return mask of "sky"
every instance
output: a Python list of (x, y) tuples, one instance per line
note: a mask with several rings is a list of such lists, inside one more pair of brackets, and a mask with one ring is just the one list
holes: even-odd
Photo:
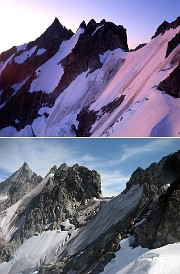
[(0, 182), (2, 182), (21, 167), (25, 161), (27, 162), (31, 169), (39, 175), (44, 176), (48, 173), (51, 167), (55, 165), (59, 166), (63, 163), (67, 163), (69, 167), (77, 163), (78, 164), (86, 167), (91, 170), (95, 170), (100, 173), (101, 177), (103, 196), (115, 196), (125, 189), (125, 187), (133, 171), (135, 171), (138, 167), (147, 168), (152, 162), (157, 162), (163, 157), (180, 149), (180, 138), (105, 138), (0, 138)]
[(158, 26), (165, 20), (172, 22), (179, 16), (180, 10), (180, 1), (178, 0), (128, 0), (50, 0), (52, 1), (46, 0), (0, 0), (0, 35), (1, 39), (0, 48), (0, 52), (4, 51), (14, 46), (18, 46), (27, 42), (34, 40), (44, 32), (46, 28), (50, 26), (56, 16), (60, 20), (61, 24), (74, 31), (75, 32), (78, 28), (81, 22), (85, 20), (87, 24), (92, 18), (99, 22), (103, 19), (107, 21), (111, 21), (118, 25), (122, 25), (127, 29), (128, 37), (128, 43), (130, 48), (134, 48), (141, 43), (148, 42), (155, 32)]

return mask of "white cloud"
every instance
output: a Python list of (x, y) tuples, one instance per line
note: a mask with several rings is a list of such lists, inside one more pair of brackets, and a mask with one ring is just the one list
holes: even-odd
[(75, 163), (77, 161), (76, 152), (76, 148), (68, 148), (61, 140), (55, 141), (52, 139), (47, 141), (46, 139), (1, 139), (0, 158), (4, 160), (0, 164), (1, 168), (9, 172), (14, 172), (21, 167), (24, 162), (27, 162), (32, 170), (41, 175), (45, 176), (49, 170), (53, 165), (59, 165), (65, 162), (70, 165)]
[(166, 148), (176, 142), (176, 139), (168, 138), (170, 139), (160, 138), (158, 139), (151, 139), (151, 141), (144, 145), (135, 146), (131, 146), (123, 145), (123, 148), (124, 152), (122, 156), (119, 159), (110, 161), (109, 164), (112, 165), (120, 163), (125, 161), (137, 155), (150, 153), (155, 151), (162, 150), (165, 148)]
[(80, 152), (80, 146), (70, 145), (66, 142), (61, 139), (49, 139), (45, 138), (33, 139), (29, 138), (25, 139), (9, 139), (0, 139), (0, 159), (4, 159), (0, 163), (0, 168), (7, 173), (12, 173), (16, 171), (22, 166), (24, 162), (28, 163), (31, 169), (39, 175), (44, 176), (47, 174), (52, 166), (55, 165), (59, 166), (63, 163), (67, 163), (70, 167), (76, 163), (85, 166), (90, 169), (96, 169), (104, 167), (104, 160), (100, 158), (92, 156), (90, 153), (83, 155)]
[(102, 188), (103, 196), (105, 197), (112, 196), (116, 196), (122, 192), (125, 189), (126, 185), (126, 184), (129, 180), (130, 176), (125, 175), (121, 172), (123, 171), (114, 170), (114, 171), (111, 170), (106, 172), (102, 171), (100, 172), (101, 176)]

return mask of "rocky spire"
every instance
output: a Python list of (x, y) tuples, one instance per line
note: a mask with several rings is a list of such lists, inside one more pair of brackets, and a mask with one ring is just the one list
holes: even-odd
[(61, 26), (63, 25), (59, 22), (58, 18), (55, 18), (53, 22), (46, 30), (36, 41), (36, 42), (41, 43), (43, 43), (42, 46), (47, 49), (51, 45), (58, 44), (58, 48), (62, 42), (62, 41), (67, 40), (68, 40), (72, 37), (73, 33), (72, 31), (67, 29), (68, 28)]
[(0, 196), (5, 196), (8, 198), (6, 200), (2, 201), (0, 201), (0, 212), (8, 207), (9, 207), (15, 203), (20, 199), (26, 194), (30, 192), (42, 179), (42, 177), (37, 175), (37, 174), (32, 171), (27, 163), (25, 162), (20, 168), (20, 169), (10, 176), (10, 177), (0, 184)]
[(80, 25), (79, 28), (84, 28), (85, 29), (86, 28), (86, 24), (84, 20)]
[(21, 168), (21, 169), (30, 170), (31, 170), (27, 162), (24, 162), (24, 163)]

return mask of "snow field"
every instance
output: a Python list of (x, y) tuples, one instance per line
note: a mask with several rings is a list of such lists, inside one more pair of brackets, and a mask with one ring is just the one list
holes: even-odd
[(59, 50), (53, 57), (40, 67), (36, 70), (37, 79), (34, 80), (31, 85), (30, 92), (33, 92), (41, 90), (44, 92), (49, 93), (53, 92), (54, 90), (57, 86), (64, 72), (62, 65), (61, 66), (60, 61), (66, 57), (72, 50), (76, 44), (80, 35), (84, 32), (84, 29), (80, 28), (78, 30), (69, 41), (64, 41), (61, 45)]
[[(180, 104), (180, 99), (176, 99), (156, 89), (159, 83), (169, 76), (169, 75), (178, 64), (171, 62), (180, 49), (180, 45), (176, 47), (172, 53), (165, 59), (168, 42), (180, 31), (180, 27), (167, 31), (163, 34), (153, 39), (144, 47), (134, 52), (125, 52), (119, 48), (114, 51), (108, 51), (99, 56), (103, 67), (89, 74), (89, 69), (80, 75), (60, 94), (52, 108), (43, 107), (38, 111), (42, 116), (35, 119), (31, 126), (27, 126), (18, 133), (14, 127), (8, 127), (0, 130), (1, 136), (33, 136), (33, 132), (38, 136), (43, 136), (74, 137), (75, 133), (71, 127), (73, 125), (78, 126), (77, 115), (85, 106), (94, 111), (99, 111), (97, 120), (91, 129), (91, 136), (94, 137), (154, 137), (180, 137), (180, 120), (178, 115)], [(64, 72), (60, 62), (64, 58), (69, 54), (77, 42), (80, 35), (85, 30), (80, 28), (69, 41), (63, 42), (58, 53), (36, 71), (37, 78), (32, 82), (30, 92), (35, 92), (41, 90), (48, 93), (52, 93), (57, 86)], [(125, 95), (124, 102), (111, 113), (102, 114), (100, 109), (121, 96)], [(18, 83), (13, 86), (16, 92), (22, 83)], [(46, 112), (48, 116), (42, 114)], [(2, 64), (3, 67), (8, 64)]]
[(111, 262), (107, 264), (102, 273), (105, 274), (146, 274), (179, 274), (180, 264), (180, 243), (170, 244), (163, 247), (152, 250), (148, 250), (147, 248), (137, 247), (133, 249), (130, 245), (130, 238), (126, 238), (120, 242), (121, 249), (115, 253), (115, 258)]
[(16, 56), (14, 59), (15, 62), (19, 64), (20, 64), (24, 63), (27, 59), (28, 58), (34, 53), (37, 47), (38, 46), (34, 46), (34, 47), (27, 51), (24, 51), (20, 56)]
[[(101, 58), (101, 62), (103, 63), (102, 69), (99, 69), (90, 74), (88, 70), (79, 75), (64, 91), (57, 99), (52, 109), (49, 109), (49, 115), (45, 132), (45, 136), (75, 136), (75, 133), (71, 130), (71, 126), (73, 123), (76, 127), (78, 125), (77, 118), (77, 113), (85, 106), (90, 104), (94, 100), (96, 100), (103, 90), (103, 88), (107, 83), (107, 70), (111, 70), (118, 61), (119, 64), (119, 58), (121, 61), (125, 53), (120, 49), (115, 50), (111, 52), (111, 51), (106, 52)], [(36, 130), (33, 123), (33, 128), (36, 133)], [(38, 123), (37, 126), (38, 131)]]
[(103, 207), (92, 220), (92, 221), (85, 226), (79, 233), (76, 238), (69, 243), (66, 247), (69, 255), (73, 255), (79, 251), (82, 250), (93, 242), (98, 239), (98, 237), (104, 233), (106, 233), (111, 226), (118, 223), (135, 207), (136, 207), (140, 200), (142, 195), (142, 187), (139, 187), (139, 185), (135, 185), (125, 194), (121, 194), (117, 196), (117, 197), (110, 201), (105, 205)]
[(59, 231), (56, 230), (44, 232), (38, 236), (34, 236), (31, 238), (25, 241), (25, 243), (20, 246), (16, 252), (14, 256), (9, 262), (5, 262), (0, 264), (0, 273), (4, 273), (8, 274), (13, 273), (23, 273), (26, 269), (26, 273), (32, 274), (33, 272), (38, 270), (41, 265), (50, 261), (63, 247), (69, 238), (68, 231)]
[[(138, 51), (129, 53), (124, 64), (114, 78), (100, 97), (90, 106), (90, 110), (98, 111), (105, 105), (122, 95), (126, 96), (123, 102), (111, 115), (107, 115), (95, 123), (92, 128), (91, 132), (93, 137), (100, 136), (141, 136), (141, 137), (153, 135), (152, 131), (155, 125), (158, 125), (167, 116), (166, 122), (167, 126), (161, 132), (160, 128), (157, 136), (162, 133), (162, 136), (179, 136), (179, 124), (177, 114), (174, 118), (176, 111), (173, 112), (173, 106), (177, 101), (178, 107), (180, 103), (180, 99), (171, 98), (171, 106), (169, 103), (170, 99), (163, 92), (156, 90), (156, 86), (170, 74), (177, 64), (173, 66), (168, 65), (171, 61), (173, 57), (177, 52), (179, 50), (180, 46), (175, 49), (168, 58), (164, 60), (167, 47), (167, 41), (171, 40), (180, 29), (180, 28), (168, 30), (164, 35), (160, 35)], [(175, 122), (172, 125), (168, 120)]]

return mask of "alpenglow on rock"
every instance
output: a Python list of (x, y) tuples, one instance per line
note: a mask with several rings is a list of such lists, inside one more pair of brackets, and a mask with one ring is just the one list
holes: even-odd
[(36, 40), (24, 45), (12, 48), (0, 54), (0, 136), (61, 137), (165, 137), (179, 137), (179, 72), (180, 60), (179, 56), (180, 48), (179, 42), (180, 22), (179, 16), (173, 23), (164, 22), (159, 28), (151, 41), (142, 47), (137, 47), (134, 51), (129, 51), (126, 30), (123, 26), (108, 22), (104, 19), (99, 23), (93, 19), (87, 23), (83, 21), (75, 33), (62, 26), (57, 17), (50, 27)]

